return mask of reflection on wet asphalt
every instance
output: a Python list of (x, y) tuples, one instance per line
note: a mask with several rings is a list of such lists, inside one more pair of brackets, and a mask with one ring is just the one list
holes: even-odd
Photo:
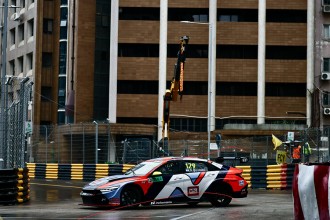
[(208, 203), (201, 203), (196, 207), (192, 208), (184, 204), (180, 205), (167, 205), (163, 206), (139, 207), (134, 209), (120, 210), (103, 208), (103, 209), (81, 206), (82, 201), (79, 194), (82, 188), (87, 182), (80, 181), (58, 180), (45, 180), (31, 179), (30, 186), (30, 201), (21, 204), (6, 206), (0, 206), (0, 220), (5, 219), (102, 219), (121, 219), (125, 220), (132, 219), (171, 219), (175, 220), (180, 219), (194, 219), (198, 220), (217, 219), (226, 219), (233, 220), (242, 219), (246, 220), (253, 219), (265, 219), (269, 220), (276, 219), (293, 219), (293, 201), (291, 191), (283, 190), (249, 190), (249, 194), (247, 198), (233, 200), (229, 207), (221, 208), (214, 208)]

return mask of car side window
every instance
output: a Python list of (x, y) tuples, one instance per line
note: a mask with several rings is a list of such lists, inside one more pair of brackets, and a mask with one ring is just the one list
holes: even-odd
[(197, 161), (185, 161), (185, 169), (186, 173), (197, 172), (207, 172), (208, 170), (208, 168), (205, 163)]
[(178, 161), (171, 161), (158, 168), (157, 171), (159, 171), (164, 175), (170, 175), (183, 173), (181, 167), (181, 163)]

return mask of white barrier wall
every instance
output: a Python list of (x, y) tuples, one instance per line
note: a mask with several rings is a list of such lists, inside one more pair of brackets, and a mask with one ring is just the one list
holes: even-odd
[(293, 187), (292, 185), (294, 204), (294, 218), (297, 220), (306, 219), (317, 219), (326, 220), (330, 219), (329, 208), (330, 201), (329, 192), (329, 172), (330, 164), (329, 163), (325, 164), (315, 164), (311, 165), (297, 164), (295, 168), (293, 179)]

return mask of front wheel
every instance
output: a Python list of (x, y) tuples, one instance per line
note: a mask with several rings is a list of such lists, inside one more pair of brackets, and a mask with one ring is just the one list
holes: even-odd
[(141, 201), (141, 194), (137, 188), (133, 187), (125, 187), (122, 191), (120, 197), (120, 205), (123, 207), (128, 207), (126, 208), (133, 207), (138, 207)]

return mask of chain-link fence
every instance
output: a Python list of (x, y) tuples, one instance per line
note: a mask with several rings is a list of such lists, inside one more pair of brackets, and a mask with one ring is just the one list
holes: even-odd
[[(261, 136), (222, 140), (220, 150), (213, 149), (208, 152), (208, 144), (206, 140), (170, 140), (167, 145), (159, 144), (152, 138), (141, 137), (125, 138), (121, 140), (115, 139), (115, 135), (111, 133), (111, 124), (96, 123), (84, 123), (72, 125), (53, 126), (41, 126), (34, 129), (33, 139), (28, 147), (28, 151), (30, 162), (45, 163), (127, 163), (134, 164), (152, 158), (166, 156), (190, 156), (204, 158), (215, 158), (219, 156), (237, 157), (246, 156), (250, 159), (247, 165), (263, 165), (276, 164), (276, 151), (271, 136)], [(329, 130), (320, 131), (319, 129), (309, 129), (299, 132), (295, 132), (295, 141), (288, 144), (283, 144), (276, 150), (287, 151), (286, 163), (292, 163), (292, 150), (298, 144), (302, 145), (307, 141), (310, 145), (312, 149), (312, 154), (310, 158), (310, 162), (324, 162), (329, 160)], [(288, 139), (286, 135), (276, 137), (284, 142)], [(242, 165), (237, 161), (229, 161), (230, 165)], [(304, 162), (303, 156), (301, 161)]]
[(7, 84), (5, 85), (8, 93), (5, 95), (2, 94), (1, 98), (5, 99), (2, 103), (0, 115), (0, 144), (1, 142), (0, 151), (0, 168), (9, 168), (24, 167), (26, 161), (26, 129), (25, 131), (28, 114), (28, 102), (30, 101), (32, 86), (31, 82), (27, 84), (28, 78), (24, 78), (20, 81), (16, 79), (9, 79)]

